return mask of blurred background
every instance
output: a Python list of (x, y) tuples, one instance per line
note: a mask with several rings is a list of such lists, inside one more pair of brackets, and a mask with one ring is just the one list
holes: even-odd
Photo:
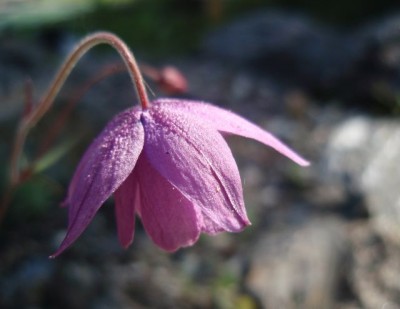
[[(1, 189), (3, 202), (10, 195), (9, 207), (0, 225), (0, 308), (349, 308), (400, 308), (400, 122), (400, 13), (398, 1), (224, 0), (161, 1), (127, 0), (0, 0), (0, 123)], [(71, 248), (55, 260), (49, 260), (65, 234), (67, 225), (67, 210), (59, 207), (65, 196), (68, 183), (84, 149), (113, 115), (137, 102), (127, 74), (118, 68), (121, 61), (110, 47), (96, 47), (81, 60), (64, 86), (51, 110), (29, 135), (22, 158), (23, 167), (34, 166), (11, 195), (7, 183), (10, 153), (19, 120), (29, 107), (28, 101), (38, 102), (67, 54), (83, 36), (97, 30), (112, 31), (123, 39), (132, 49), (142, 66), (153, 97), (181, 97), (208, 101), (241, 114), (279, 137), (312, 162), (312, 167), (302, 168), (255, 142), (239, 138), (229, 138), (229, 143), (240, 168), (247, 210), (253, 225), (240, 234), (223, 233), (215, 237), (204, 236), (192, 247), (168, 255), (153, 245), (138, 222), (134, 244), (125, 251), (118, 245), (112, 200), (107, 201), (86, 231)], [(180, 77), (167, 86), (162, 78), (165, 72)]]

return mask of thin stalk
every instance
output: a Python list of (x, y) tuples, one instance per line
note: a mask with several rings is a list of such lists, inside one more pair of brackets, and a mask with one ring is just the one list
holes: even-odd
[(11, 156), (10, 177), (10, 182), (11, 186), (15, 186), (18, 182), (19, 174), (19, 159), (29, 130), (39, 121), (52, 105), (63, 84), (77, 63), (85, 53), (95, 46), (101, 44), (107, 44), (113, 47), (119, 54), (122, 58), (126, 66), (129, 73), (141, 105), (144, 110), (150, 107), (150, 106), (143, 79), (137, 63), (132, 53), (125, 43), (114, 34), (106, 32), (98, 32), (84, 38), (69, 55), (59, 70), (39, 104), (35, 108), (31, 113), (23, 118), (18, 128)]
[(31, 93), (31, 88), (27, 85), (27, 106), (17, 130), (11, 155), (10, 166), (9, 185), (3, 193), (0, 203), (0, 224), (3, 219), (8, 208), (13, 194), (16, 188), (24, 179), (21, 175), (19, 163), (24, 144), (28, 133), (51, 107), (55, 98), (74, 67), (84, 54), (94, 47), (100, 44), (106, 44), (112, 46), (119, 54), (123, 60), (128, 71), (140, 103), (143, 109), (148, 109), (150, 105), (146, 91), (144, 81), (135, 58), (130, 50), (125, 43), (114, 34), (106, 32), (98, 32), (84, 38), (72, 51), (64, 62), (55, 76), (40, 102), (32, 110)]

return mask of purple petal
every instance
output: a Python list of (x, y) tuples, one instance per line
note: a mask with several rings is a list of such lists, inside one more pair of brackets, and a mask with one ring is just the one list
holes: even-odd
[(139, 188), (137, 180), (138, 180), (138, 176), (134, 168), (134, 170), (121, 185), (115, 192), (114, 196), (115, 200), (115, 210), (117, 225), (118, 237), (121, 244), (125, 249), (133, 242), (135, 225), (135, 210), (139, 208), (140, 206)]
[(69, 222), (67, 234), (59, 249), (52, 257), (56, 257), (77, 239), (93, 218), (95, 214), (104, 202), (122, 183), (132, 171), (143, 148), (144, 138), (144, 133), (142, 125), (139, 119), (141, 111), (137, 109), (130, 109), (121, 113), (114, 118), (94, 141), (84, 155), (75, 173), (69, 189), (67, 201), (69, 205)]
[(153, 105), (152, 110), (143, 113), (142, 120), (145, 132), (145, 141), (144, 152), (153, 167), (185, 196), (189, 200), (202, 210), (204, 221), (203, 232), (214, 234), (223, 230), (235, 232), (239, 231), (250, 224), (244, 206), (240, 176), (231, 152), (228, 146), (222, 137), (214, 128), (205, 126), (195, 118), (187, 114), (176, 112), (173, 106), (165, 105)]
[(233, 134), (256, 140), (266, 145), (271, 147), (292, 160), (302, 166), (308, 166), (310, 163), (299, 155), (270, 133), (264, 130), (258, 126), (248, 121), (235, 113), (229, 111), (207, 103), (201, 102), (183, 100), (165, 99), (155, 101), (156, 104), (167, 104), (176, 109), (200, 118), (213, 126), (219, 131), (223, 133)]
[(141, 202), (140, 213), (143, 225), (145, 229), (151, 238), (158, 246), (167, 251), (175, 251), (181, 247), (189, 246), (196, 242), (200, 235), (202, 224), (202, 215), (186, 197), (152, 167), (145, 155), (141, 155), (135, 169), (139, 177), (140, 194)]

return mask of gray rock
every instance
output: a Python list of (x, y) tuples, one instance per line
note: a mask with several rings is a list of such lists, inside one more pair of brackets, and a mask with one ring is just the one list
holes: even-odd
[(397, 95), (399, 91), (400, 71), (400, 50), (398, 25), (400, 24), (400, 15), (389, 16), (357, 27), (349, 28), (345, 31), (315, 22), (309, 16), (274, 10), (266, 10), (251, 13), (209, 34), (204, 40), (203, 49), (207, 55), (231, 64), (250, 65), (259, 73), (277, 82), (281, 85), (301, 87), (305, 88), (309, 93), (330, 98), (339, 98), (375, 111), (397, 111)]
[(42, 300), (47, 286), (54, 272), (54, 267), (46, 258), (33, 256), (22, 261), (17, 271), (3, 275), (0, 279), (0, 285), (1, 293), (0, 302), (3, 306), (7, 306), (11, 308), (23, 307), (27, 305), (33, 306)]
[(359, 41), (357, 37), (337, 33), (332, 29), (319, 25), (306, 16), (279, 11), (256, 11), (218, 30), (207, 37), (204, 42), (204, 49), (207, 54), (215, 56), (238, 63), (254, 63), (259, 68), (267, 69), (269, 75), (279, 74), (280, 78), (295, 80), (297, 82), (309, 86), (313, 83), (324, 87), (330, 84), (335, 83), (352, 69), (364, 50), (363, 42)]
[(325, 219), (320, 218), (310, 220), (306, 224), (296, 227), (288, 226), (278, 231), (270, 231), (258, 237), (258, 241), (249, 252), (250, 258), (250, 269), (246, 281), (246, 286), (258, 297), (264, 308), (333, 308), (339, 285), (341, 273), (345, 271), (343, 262), (346, 255), (346, 240), (342, 223), (338, 220), (329, 218)]
[(325, 154), (327, 171), (329, 171), (329, 177), (338, 177), (342, 178), (346, 175), (350, 175), (350, 177), (356, 178), (357, 185), (359, 186), (359, 178), (365, 168), (366, 163), (371, 155), (370, 151), (366, 151), (370, 144), (370, 136), (372, 129), (372, 121), (370, 118), (362, 116), (355, 116), (344, 121), (331, 131), (332, 133), (329, 139)]
[(349, 228), (352, 251), (352, 264), (350, 273), (348, 275), (352, 286), (362, 308), (379, 308), (396, 309), (400, 307), (400, 282), (398, 279), (400, 275), (399, 259), (400, 247), (388, 246), (376, 233), (368, 222), (356, 222)]
[(365, 117), (353, 117), (338, 126), (332, 133), (326, 152), (328, 177), (341, 179), (346, 178), (350, 179), (349, 184), (362, 192), (365, 197), (368, 210), (372, 217), (372, 224), (383, 238), (400, 245), (400, 167), (398, 163), (400, 156), (400, 126), (396, 120), (375, 120)]
[(373, 217), (373, 221), (374, 225), (383, 237), (394, 242), (400, 246), (400, 167), (399, 163), (400, 153), (400, 126), (395, 121), (378, 121), (373, 125), (370, 134), (370, 140), (371, 146), (369, 150), (370, 154), (370, 158), (366, 163), (365, 169), (361, 176), (361, 184), (366, 196), (368, 207)]

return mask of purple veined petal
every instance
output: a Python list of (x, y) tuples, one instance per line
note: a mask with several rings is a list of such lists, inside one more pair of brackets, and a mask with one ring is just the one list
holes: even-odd
[(219, 132), (238, 135), (258, 141), (274, 149), (292, 160), (302, 166), (308, 166), (310, 163), (299, 155), (273, 135), (263, 129), (240, 116), (232, 112), (207, 103), (187, 100), (167, 99), (160, 99), (155, 102), (155, 104), (167, 104), (172, 108), (185, 112), (198, 117), (204, 121), (207, 121), (216, 128)]
[(151, 110), (143, 113), (142, 117), (145, 133), (145, 141), (144, 152), (152, 166), (188, 199), (201, 209), (203, 216), (204, 224), (202, 231), (210, 234), (214, 234), (223, 230), (227, 231), (236, 232), (241, 230), (250, 223), (247, 217), (244, 205), (241, 181), (236, 163), (228, 146), (223, 138), (214, 128), (210, 128), (204, 125), (195, 118), (183, 113), (174, 113), (174, 110), (161, 105), (153, 106)]
[(141, 111), (137, 109), (128, 109), (115, 117), (106, 127), (90, 146), (83, 157), (73, 177), (69, 191), (67, 201), (69, 205), (69, 221), (67, 234), (56, 253), (50, 257), (56, 257), (76, 240), (91, 221), (100, 207), (123, 182), (132, 171), (143, 148), (144, 138), (144, 133), (142, 125), (139, 119)]
[(135, 220), (135, 211), (140, 208), (140, 200), (139, 193), (138, 176), (136, 172), (135, 173), (136, 167), (132, 172), (115, 192), (114, 194), (115, 204), (115, 211), (117, 226), (118, 236), (120, 243), (122, 247), (126, 248), (132, 243), (134, 238)]
[(198, 240), (203, 223), (200, 211), (178, 190), (152, 167), (145, 155), (141, 155), (139, 159), (135, 171), (139, 177), (140, 197), (141, 201), (140, 214), (143, 225), (148, 234), (155, 244), (167, 251), (172, 252), (182, 247), (190, 246)]
[(85, 152), (80, 161), (75, 171), (72, 179), (69, 185), (67, 197), (65, 199), (61, 204), (61, 207), (67, 207), (70, 203), (70, 197), (73, 196), (75, 188), (77, 187), (77, 184), (81, 178), (83, 169), (87, 162), (93, 154), (92, 148), (98, 147), (99, 142), (95, 141), (100, 138), (100, 136), (106, 131), (108, 126), (111, 126), (114, 121), (116, 122), (117, 120), (116, 118), (120, 116), (123, 117), (122, 115), (126, 113), (133, 112), (135, 118), (139, 119), (140, 115), (136, 116), (141, 110), (139, 107), (135, 107), (128, 109), (115, 116), (99, 136), (96, 138)]

